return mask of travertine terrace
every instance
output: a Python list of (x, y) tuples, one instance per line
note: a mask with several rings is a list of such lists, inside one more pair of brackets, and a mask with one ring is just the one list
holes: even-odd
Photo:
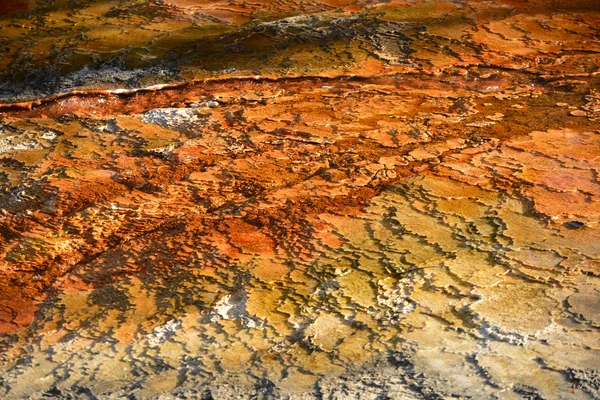
[(600, 5), (596, 0), (388, 1), (327, 0), (239, 1), (195, 0), (4, 0), (0, 7), (0, 398), (5, 399), (503, 399), (599, 399), (600, 395)]

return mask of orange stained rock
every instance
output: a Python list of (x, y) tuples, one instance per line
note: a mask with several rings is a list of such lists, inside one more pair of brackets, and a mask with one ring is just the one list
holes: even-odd
[(503, 398), (597, 399), (600, 344), (598, 315), (600, 250), (598, 91), (599, 8), (590, 2), (495, 1), (447, 2), (264, 1), (252, 2), (134, 0), (130, 2), (31, 2), (27, 11), (5, 7), (1, 13), (0, 138), (0, 398), (80, 397), (299, 398)]

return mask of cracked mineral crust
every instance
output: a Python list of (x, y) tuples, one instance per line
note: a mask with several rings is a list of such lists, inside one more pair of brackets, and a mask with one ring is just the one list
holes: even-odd
[(322, 0), (247, 1), (201, 0), (4, 0), (0, 6), (0, 399), (501, 399), (600, 399), (600, 4), (593, 0), (392, 1)]

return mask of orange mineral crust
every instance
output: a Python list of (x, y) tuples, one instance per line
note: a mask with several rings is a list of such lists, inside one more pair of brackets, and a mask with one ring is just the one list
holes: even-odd
[(290, 1), (114, 0), (38, 0), (0, 4), (0, 240), (0, 398), (5, 399), (512, 399), (600, 399), (600, 5), (593, 1), (382, 1), (328, 0)]

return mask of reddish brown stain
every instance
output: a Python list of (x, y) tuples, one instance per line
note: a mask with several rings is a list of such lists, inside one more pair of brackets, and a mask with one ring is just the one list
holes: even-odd
[(0, 5), (0, 16), (7, 15), (19, 11), (23, 11), (28, 9), (29, 5), (27, 1), (19, 0), (4, 0)]

